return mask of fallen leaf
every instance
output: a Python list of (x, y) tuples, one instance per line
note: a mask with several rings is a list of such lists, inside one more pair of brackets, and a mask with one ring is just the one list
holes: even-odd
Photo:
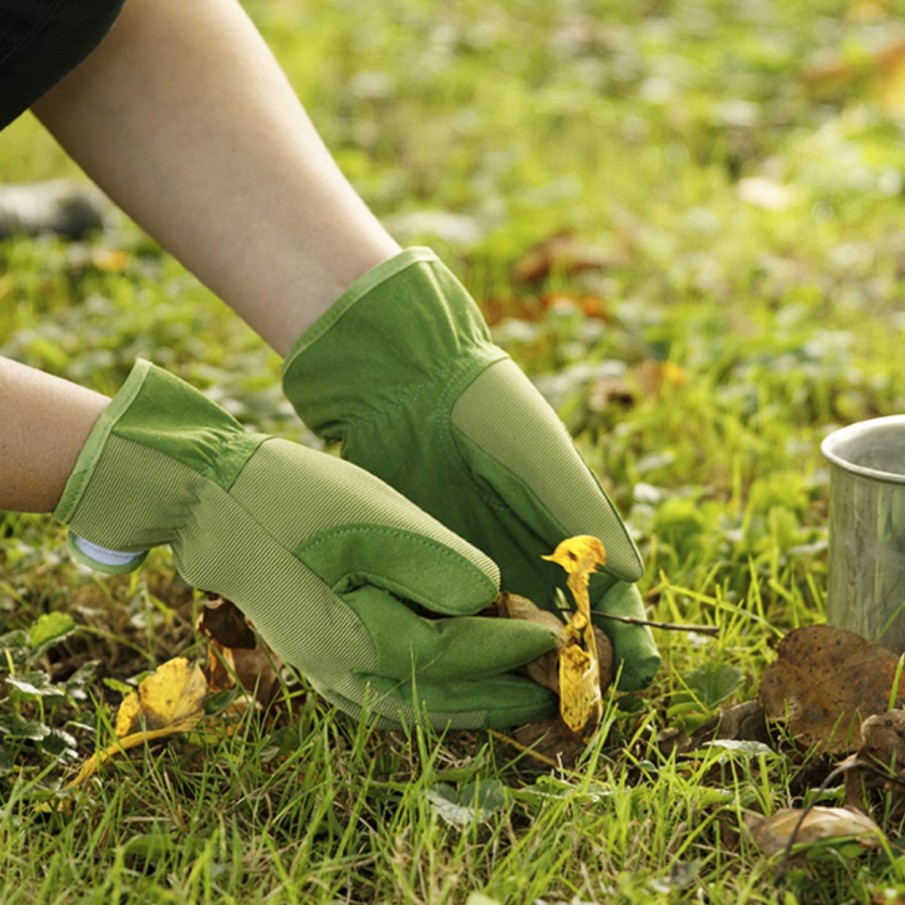
[(254, 698), (257, 703), (266, 708), (273, 700), (280, 687), (278, 671), (282, 663), (256, 635), (243, 614), (231, 601), (219, 598), (204, 603), (197, 625), (198, 630), (209, 637), (208, 648), (207, 678), (210, 691), (215, 692), (235, 688), (237, 684)]
[(482, 312), (488, 325), (494, 326), (510, 318), (523, 321), (534, 322), (541, 320), (544, 315), (545, 310), (541, 302), (533, 297), (491, 297), (482, 300), (481, 305)]
[(890, 771), (905, 769), (905, 710), (894, 710), (889, 712), (868, 717), (862, 725), (861, 731), (863, 742), (859, 757), (866, 758), (889, 767)]
[(586, 747), (585, 742), (565, 725), (559, 713), (517, 728), (513, 733), (513, 738), (519, 747), (530, 752), (532, 756), (547, 766), (557, 769), (567, 768), (574, 765)]
[[(886, 712), (889, 707), (899, 659), (893, 652), (854, 633), (826, 625), (815, 625), (794, 630), (784, 637), (778, 646), (778, 659), (765, 669), (759, 694), (769, 718), (780, 721), (787, 720), (790, 733), (803, 744), (818, 746), (825, 752), (849, 752), (862, 747), (861, 723), (866, 717)], [(905, 687), (899, 687), (895, 699), (898, 704), (905, 704)]]
[[(524, 669), (529, 678), (559, 695), (560, 691), (559, 666), (559, 653), (565, 641), (565, 625), (560, 618), (553, 613), (539, 608), (529, 599), (516, 594), (502, 592), (496, 597), (495, 604), (498, 614), (505, 617), (535, 622), (556, 633), (558, 640), (557, 647), (528, 664)], [(608, 688), (615, 678), (614, 655), (612, 644), (604, 632), (596, 625), (592, 625), (598, 653), (599, 679), (601, 690)]]
[(224, 647), (212, 639), (208, 646), (208, 684), (211, 692), (223, 691), (239, 686), (264, 708), (270, 705), (280, 689), (280, 679), (274, 666), (279, 663), (272, 654), (262, 646), (252, 649)]
[(905, 710), (894, 710), (889, 712), (870, 716), (862, 723), (861, 730), (863, 744), (855, 756), (844, 763), (852, 767), (845, 772), (845, 799), (848, 806), (863, 810), (877, 804), (885, 819), (900, 819), (905, 813)]
[(117, 741), (87, 760), (69, 786), (77, 786), (93, 775), (102, 763), (119, 753), (142, 744), (193, 729), (204, 714), (203, 702), (208, 690), (207, 681), (198, 665), (190, 666), (186, 659), (181, 657), (165, 662), (140, 683), (138, 691), (126, 696), (120, 706), (114, 725)]
[(575, 308), (588, 318), (609, 322), (612, 319), (608, 311), (606, 304), (603, 299), (593, 295), (576, 296), (569, 293), (558, 292), (542, 295), (538, 300), (544, 312), (556, 308)]
[(118, 708), (114, 724), (114, 731), (117, 737), (121, 738), (133, 732), (140, 724), (142, 713), (139, 695), (135, 692), (130, 692), (123, 699)]
[(582, 313), (586, 317), (609, 323), (612, 319), (605, 301), (596, 295), (575, 295), (568, 293), (558, 292), (545, 294), (539, 296), (531, 295), (485, 298), (481, 303), (482, 312), (488, 324), (492, 327), (509, 318), (529, 322), (542, 321), (550, 309), (570, 307)]
[(733, 741), (769, 744), (771, 740), (769, 734), (763, 705), (757, 701), (747, 701), (729, 708), (708, 720), (691, 733), (673, 729), (662, 731), (657, 740), (658, 748), (667, 755), (673, 752), (684, 754), (701, 748), (715, 741)]
[(754, 841), (766, 854), (771, 855), (785, 851), (790, 846), (812, 846), (818, 844), (855, 842), (864, 849), (881, 846), (884, 838), (883, 833), (870, 817), (857, 811), (841, 807), (816, 806), (807, 809), (789, 808), (780, 809), (769, 818), (753, 819), (749, 825)]
[[(117, 731), (120, 736), (143, 727), (150, 729), (162, 729), (200, 717), (203, 713), (202, 703), (208, 690), (207, 682), (199, 665), (190, 665), (186, 658), (178, 657), (165, 662), (140, 683), (137, 695), (140, 705), (138, 719), (130, 723), (126, 731), (119, 731), (120, 720), (117, 716)], [(135, 713), (131, 706), (130, 713)]]
[(563, 230), (555, 233), (528, 251), (515, 265), (513, 275), (517, 282), (540, 282), (554, 273), (576, 274), (590, 270), (600, 270), (612, 263), (612, 256), (607, 254), (583, 241), (572, 232)]
[(196, 625), (200, 632), (215, 640), (223, 647), (234, 648), (254, 649), (257, 644), (256, 636), (243, 613), (231, 601), (221, 598), (205, 601)]
[(567, 727), (582, 738), (588, 739), (596, 730), (602, 715), (602, 699), (598, 653), (591, 615), (588, 587), (590, 575), (606, 562), (606, 552), (598, 537), (579, 535), (561, 542), (553, 553), (541, 558), (559, 564), (568, 574), (567, 585), (577, 606), (565, 626), (559, 662), (560, 714)]

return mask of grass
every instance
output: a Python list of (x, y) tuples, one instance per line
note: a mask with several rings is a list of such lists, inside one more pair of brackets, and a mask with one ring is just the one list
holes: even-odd
[[(905, 373), (901, 367), (905, 264), (901, 214), (905, 153), (901, 97), (875, 54), (901, 37), (890, 3), (692, 3), (439, 3), (434, 0), (323, 4), (256, 0), (248, 5), (348, 176), (403, 242), (432, 244), (450, 261), (494, 320), (494, 332), (555, 405), (636, 532), (648, 566), (641, 585), (656, 619), (719, 625), (717, 638), (658, 631), (665, 665), (649, 693), (608, 701), (603, 732), (574, 771), (546, 771), (497, 738), (481, 734), (375, 733), (322, 706), (299, 679), (288, 684), (279, 720), (247, 717), (228, 739), (200, 733), (110, 762), (68, 813), (37, 809), (73, 775), (73, 763), (107, 741), (121, 686), (174, 654), (201, 655), (192, 624), (198, 597), (177, 579), (166, 551), (156, 551), (141, 574), (108, 581), (79, 570), (63, 554), (62, 533), (48, 518), (0, 515), (0, 634), (31, 627), (44, 612), (70, 613), (78, 627), (31, 664), (60, 684), (87, 662), (99, 662), (85, 689), (33, 703), (4, 694), (0, 718), (26, 714), (55, 731), (51, 741), (0, 735), (0, 901), (6, 903), (179, 902), (645, 903), (892, 902), (905, 898), (905, 866), (895, 854), (831, 855), (796, 865), (777, 886), (776, 866), (744, 834), (744, 815), (813, 800), (822, 774), (798, 751), (706, 749), (692, 760), (663, 755), (655, 740), (665, 728), (696, 725), (723, 706), (752, 698), (778, 636), (824, 618), (828, 481), (818, 442), (835, 425), (905, 409)], [(48, 238), (0, 243), (0, 351), (112, 394), (141, 353), (203, 388), (254, 427), (312, 441), (280, 396), (277, 360), (251, 332), (127, 221), (103, 235), (75, 245)], [(11, 182), (78, 174), (27, 116), (0, 137), (0, 169)], [(566, 230), (604, 264), (581, 272), (559, 259), (534, 283), (517, 280), (515, 266), (535, 245)], [(702, 695), (701, 668), (737, 677), (727, 697)], [(598, 299), (605, 321), (582, 314), (582, 297)], [(820, 801), (839, 804), (841, 791), (832, 787)]]

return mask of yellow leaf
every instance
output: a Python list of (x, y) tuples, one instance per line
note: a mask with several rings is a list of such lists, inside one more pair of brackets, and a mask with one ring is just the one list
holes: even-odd
[(567, 585), (577, 605), (564, 630), (559, 662), (560, 714), (568, 729), (584, 738), (589, 738), (596, 730), (602, 714), (602, 701), (598, 652), (592, 623), (588, 587), (590, 575), (606, 562), (606, 551), (598, 537), (579, 535), (561, 542), (552, 554), (541, 558), (559, 564), (568, 574)]
[(190, 666), (188, 660), (180, 657), (166, 662), (141, 682), (137, 693), (128, 694), (123, 700), (117, 713), (114, 729), (118, 739), (105, 749), (95, 754), (84, 763), (77, 776), (69, 783), (70, 787), (77, 786), (93, 775), (102, 763), (119, 753), (147, 742), (192, 730), (204, 714), (203, 702), (208, 690), (207, 681), (199, 665)]
[(134, 731), (140, 724), (142, 713), (138, 692), (132, 692), (123, 699), (117, 712), (114, 727), (115, 734), (119, 737), (125, 736)]
[(559, 564), (569, 575), (580, 574), (586, 574), (585, 583), (590, 573), (596, 571), (598, 565), (603, 565), (606, 561), (606, 552), (602, 543), (597, 537), (586, 535), (577, 535), (561, 542), (551, 555), (544, 556), (540, 558)]
[(119, 739), (104, 750), (93, 755), (85, 761), (76, 777), (68, 784), (69, 788), (77, 786), (96, 773), (100, 766), (115, 755), (148, 742), (171, 736), (183, 732), (191, 731), (198, 722), (200, 715), (197, 717), (159, 729), (136, 732)]
[(208, 688), (204, 674), (198, 665), (190, 666), (186, 658), (173, 658), (163, 664), (153, 673), (144, 679), (139, 687), (139, 699), (146, 726), (150, 729), (161, 729), (202, 715), (202, 704)]
[(565, 724), (574, 732), (584, 738), (590, 737), (596, 730), (602, 715), (602, 698), (599, 680), (599, 670), (595, 640), (592, 632), (587, 630), (587, 623), (579, 626), (575, 623), (585, 622), (583, 616), (576, 611), (566, 629), (566, 642), (560, 654), (559, 670), (560, 692), (560, 713)]

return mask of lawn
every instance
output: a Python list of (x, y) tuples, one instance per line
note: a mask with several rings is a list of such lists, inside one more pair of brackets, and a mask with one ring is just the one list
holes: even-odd
[[(647, 565), (640, 585), (653, 620), (716, 627), (717, 632), (655, 630), (664, 665), (648, 692), (607, 698), (602, 729), (574, 768), (551, 769), (495, 734), (374, 731), (330, 709), (296, 676), (287, 674), (276, 711), (218, 723), (113, 758), (76, 791), (65, 788), (85, 758), (111, 743), (116, 706), (144, 675), (175, 655), (204, 661), (206, 644), (194, 626), (203, 599), (176, 576), (167, 550), (155, 550), (140, 573), (111, 579), (89, 573), (66, 557), (63, 530), (45, 516), (0, 515), (0, 903), (102, 903), (633, 903), (904, 902), (903, 827), (887, 815), (882, 848), (825, 847), (786, 866), (760, 849), (745, 828), (747, 817), (811, 803), (842, 805), (842, 781), (820, 787), (832, 762), (792, 744), (709, 746), (682, 757), (661, 744), (666, 733), (694, 729), (722, 709), (753, 699), (782, 635), (825, 619), (828, 476), (819, 441), (837, 425), (905, 410), (902, 331), (905, 326), (905, 33), (892, 0), (647, 3), (395, 0), (372, 4), (249, 0), (247, 5), (348, 177), (402, 243), (436, 247), (474, 293), (500, 342), (550, 399), (629, 523)], [(197, 385), (253, 428), (315, 444), (280, 394), (279, 360), (243, 323), (124, 217), (78, 243), (51, 237), (0, 241), (0, 352), (112, 394), (141, 354)], [(0, 174), (10, 182), (81, 176), (28, 115), (0, 135)], [(22, 674), (46, 676), (45, 692), (22, 690)], [(48, 645), (28, 644), (51, 626)]]

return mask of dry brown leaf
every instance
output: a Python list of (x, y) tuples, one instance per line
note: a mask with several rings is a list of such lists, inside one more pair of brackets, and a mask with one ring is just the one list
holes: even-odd
[(673, 753), (684, 754), (694, 751), (715, 740), (751, 741), (769, 745), (771, 741), (767, 727), (763, 705), (757, 701), (747, 701), (728, 708), (717, 715), (707, 720), (691, 733), (673, 729), (664, 730), (658, 737), (657, 742), (659, 748), (665, 754)]
[(554, 273), (563, 273), (572, 275), (586, 271), (603, 269), (613, 262), (612, 257), (598, 249), (591, 246), (569, 231), (561, 231), (554, 234), (528, 251), (514, 267), (513, 276), (518, 282), (540, 282)]
[[(792, 631), (778, 645), (778, 659), (765, 669), (759, 695), (769, 717), (776, 720), (788, 720), (790, 733), (804, 744), (820, 746), (826, 752), (854, 751), (862, 746), (861, 722), (867, 717), (888, 710), (899, 658), (885, 647), (868, 641), (857, 634), (826, 625), (814, 625)], [(896, 703), (905, 704), (905, 686), (898, 689)]]
[(215, 640), (223, 647), (232, 648), (254, 649), (257, 645), (257, 640), (243, 613), (231, 601), (221, 598), (205, 601), (198, 619), (197, 627), (200, 632)]
[(883, 833), (870, 817), (857, 811), (841, 807), (816, 806), (807, 809), (789, 808), (780, 809), (768, 818), (754, 819), (748, 824), (755, 842), (767, 855), (777, 854), (786, 850), (791, 842), (794, 846), (809, 845), (834, 840), (841, 842), (855, 841), (865, 848), (882, 846)]
[(887, 766), (892, 771), (905, 769), (905, 710), (894, 710), (886, 713), (872, 715), (865, 720), (861, 728), (863, 743), (858, 756)]
[(863, 810), (879, 804), (885, 819), (898, 819), (905, 815), (905, 710), (894, 710), (887, 713), (876, 714), (867, 718), (861, 726), (862, 746), (857, 755), (843, 763), (852, 767), (845, 773), (845, 799), (848, 806)]
[(482, 312), (488, 325), (495, 326), (507, 319), (513, 319), (530, 322), (540, 321), (544, 315), (544, 309), (541, 302), (533, 297), (521, 298), (523, 297), (494, 297), (486, 298), (481, 301)]
[[(204, 604), (197, 624), (198, 630), (209, 637), (207, 671), (209, 688), (213, 692), (235, 688), (237, 684), (252, 696), (245, 704), (256, 702), (266, 708), (278, 693), (280, 681), (278, 671), (282, 663), (257, 636), (240, 610), (229, 600), (218, 598)], [(232, 709), (244, 709), (241, 705)]]
[(274, 667), (279, 663), (275, 657), (261, 646), (251, 649), (225, 647), (212, 639), (208, 645), (208, 682), (212, 692), (232, 689), (238, 685), (253, 697), (265, 709), (273, 700), (279, 691), (280, 679)]
[(585, 748), (585, 742), (565, 725), (559, 713), (546, 718), (522, 726), (514, 731), (513, 736), (516, 743), (525, 749), (530, 750), (532, 755), (548, 766), (556, 768), (567, 768), (574, 765)]
[(612, 320), (606, 301), (595, 295), (575, 295), (568, 293), (557, 292), (536, 296), (532, 295), (505, 297), (491, 297), (482, 300), (481, 306), (485, 319), (489, 325), (494, 326), (509, 318), (529, 322), (537, 322), (542, 320), (550, 309), (559, 306), (571, 306), (587, 317), (608, 322)]
[(541, 295), (538, 301), (544, 311), (562, 306), (576, 308), (586, 317), (607, 322), (612, 320), (605, 301), (596, 295), (584, 295), (578, 296), (568, 293), (558, 292)]

